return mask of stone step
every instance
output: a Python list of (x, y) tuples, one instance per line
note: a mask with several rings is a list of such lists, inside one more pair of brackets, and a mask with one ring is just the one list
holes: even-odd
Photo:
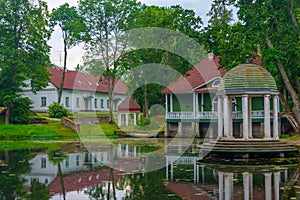
[(258, 147), (263, 147), (267, 148), (272, 147), (292, 147), (292, 145), (288, 144), (272, 144), (274, 145), (259, 144), (243, 145), (239, 144), (231, 145), (221, 144), (215, 143), (217, 144), (211, 143), (206, 143), (198, 146), (200, 147), (204, 146), (208, 146), (215, 147), (213, 146), (226, 147), (237, 147), (246, 148), (255, 147), (253, 148)]

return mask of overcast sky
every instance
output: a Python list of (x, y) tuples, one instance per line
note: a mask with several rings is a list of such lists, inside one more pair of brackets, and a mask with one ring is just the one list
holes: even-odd
[[(212, 0), (139, 0), (139, 1), (148, 5), (167, 6), (176, 5), (180, 5), (186, 9), (190, 9), (194, 10), (197, 15), (201, 17), (204, 23), (208, 20), (206, 15), (210, 7)], [(50, 59), (53, 63), (59, 66), (63, 64), (63, 44), (60, 30), (55, 30), (49, 42), (49, 45), (52, 46)], [(67, 69), (74, 69), (77, 64), (82, 64), (82, 56), (83, 54), (82, 45), (74, 47), (70, 50), (68, 52)], [(46, 0), (48, 3), (48, 7), (50, 11), (53, 9), (66, 2), (73, 6), (77, 6), (77, 0)]]

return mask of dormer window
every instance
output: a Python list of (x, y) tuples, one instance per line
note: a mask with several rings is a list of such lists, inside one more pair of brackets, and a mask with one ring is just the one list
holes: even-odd
[(220, 85), (221, 81), (222, 80), (218, 79), (216, 80), (212, 83), (212, 87), (218, 87)]

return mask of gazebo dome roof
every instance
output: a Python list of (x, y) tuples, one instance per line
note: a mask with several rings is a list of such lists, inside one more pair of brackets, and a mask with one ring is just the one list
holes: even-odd
[(125, 112), (140, 112), (140, 106), (137, 102), (133, 100), (131, 96), (127, 96), (124, 100), (118, 107), (118, 111)]
[(270, 73), (264, 68), (258, 65), (252, 64), (242, 64), (235, 67), (225, 74), (221, 83), (218, 89), (219, 93), (237, 94), (250, 93), (256, 93), (260, 94), (267, 93), (277, 93), (277, 87), (274, 79)]

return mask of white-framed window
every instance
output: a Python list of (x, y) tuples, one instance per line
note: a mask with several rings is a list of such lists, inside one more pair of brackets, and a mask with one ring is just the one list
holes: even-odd
[(107, 108), (109, 108), (109, 98), (107, 101)]
[(80, 162), (80, 156), (78, 155), (76, 155), (76, 166), (79, 166)]
[(46, 162), (46, 158), (41, 158), (41, 168), (46, 168), (47, 167), (46, 164), (47, 166)]
[(41, 107), (46, 107), (47, 106), (47, 102), (46, 97), (41, 97)]
[(65, 100), (65, 105), (66, 107), (70, 107), (70, 104), (69, 97), (66, 97)]
[(237, 112), (237, 103), (236, 98), (232, 98), (232, 112)]
[(68, 168), (69, 168), (69, 161), (68, 157), (65, 161), (65, 167)]
[(78, 96), (76, 99), (76, 107), (79, 108), (80, 106), (80, 100)]
[(101, 108), (104, 108), (104, 100), (102, 98), (100, 101)]
[(97, 108), (98, 108), (98, 100), (96, 99), (94, 99), (94, 107)]

